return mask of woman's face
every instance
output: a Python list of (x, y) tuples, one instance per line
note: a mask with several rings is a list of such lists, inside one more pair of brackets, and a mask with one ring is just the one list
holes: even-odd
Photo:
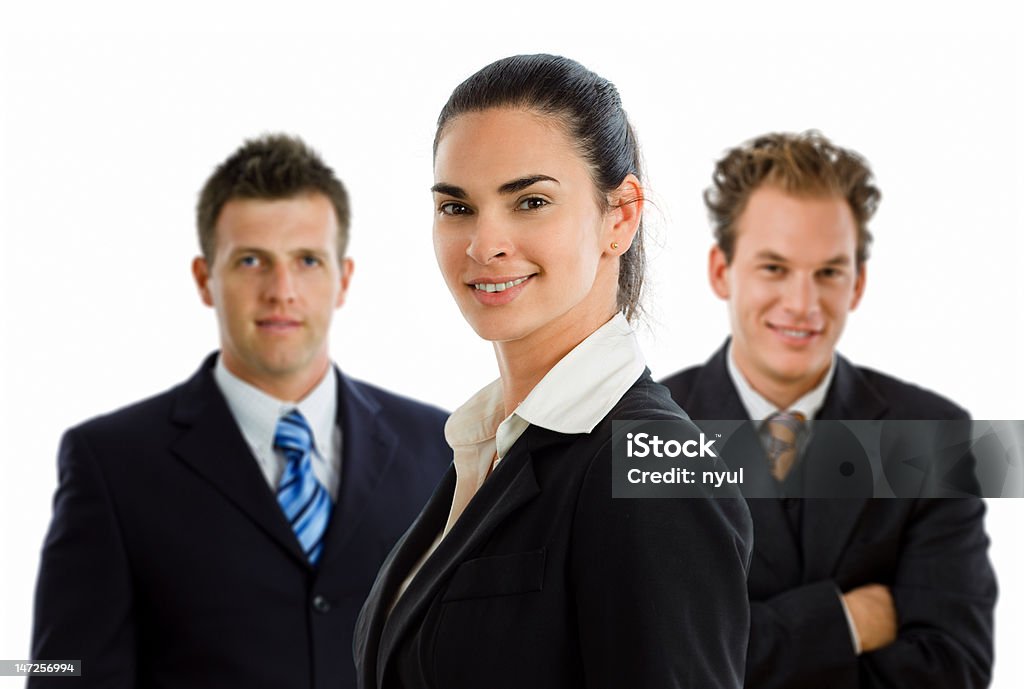
[(449, 122), (438, 145), (434, 167), (434, 247), (441, 271), (466, 320), (483, 339), (498, 342), (565, 336), (585, 337), (615, 313), (619, 255), (627, 249), (632, 234), (615, 249), (617, 212), (607, 212), (586, 166), (557, 120), (528, 111), (499, 108), (461, 115)]

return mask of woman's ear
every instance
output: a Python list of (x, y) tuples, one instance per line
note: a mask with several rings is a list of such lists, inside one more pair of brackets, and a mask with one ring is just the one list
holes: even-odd
[(607, 215), (603, 235), (604, 252), (620, 257), (628, 250), (639, 227), (645, 200), (640, 180), (632, 173), (625, 177), (622, 183), (614, 190), (608, 194), (609, 211)]

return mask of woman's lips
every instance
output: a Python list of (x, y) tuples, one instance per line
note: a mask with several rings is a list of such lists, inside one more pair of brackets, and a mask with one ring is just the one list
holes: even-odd
[(497, 306), (507, 304), (514, 300), (529, 284), (535, 274), (530, 275), (506, 276), (479, 278), (469, 281), (467, 285), (479, 303), (490, 306)]

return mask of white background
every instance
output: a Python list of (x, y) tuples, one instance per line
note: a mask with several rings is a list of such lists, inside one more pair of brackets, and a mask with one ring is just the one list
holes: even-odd
[[(193, 213), (197, 192), (214, 166), (249, 136), (277, 130), (300, 134), (334, 167), (352, 196), (353, 288), (332, 329), (332, 354), (348, 373), (451, 409), (497, 374), (491, 350), (464, 324), (438, 275), (430, 243), (431, 142), (437, 113), (455, 84), (492, 59), (521, 52), (558, 52), (576, 59), (618, 84), (646, 157), (652, 268), (642, 341), (655, 377), (706, 359), (728, 330), (725, 309), (706, 286), (705, 263), (711, 237), (700, 196), (723, 149), (764, 131), (816, 129), (869, 158), (885, 198), (872, 226), (876, 238), (865, 297), (839, 347), (851, 359), (940, 391), (982, 418), (1024, 418), (1024, 281), (1020, 280), (1024, 150), (1022, 26), (996, 6), (976, 2), (967, 16), (939, 3), (927, 15), (868, 2), (825, 11), (817, 2), (668, 10), (635, 4), (457, 7), (449, 3), (358, 10), (293, 3), (288, 10), (257, 2), (160, 11), (121, 4), (40, 5), (37, 10), (4, 11), (0, 96), (0, 463), (0, 658), (27, 657), (35, 571), (56, 481), (54, 452), (67, 426), (169, 387), (188, 376), (217, 342), (213, 314), (199, 303), (187, 267), (196, 250)], [(989, 500), (993, 558), (1000, 580), (995, 688), (1024, 685), (1024, 662), (1015, 651), (1024, 640), (1023, 559), (1015, 542), (1024, 502)]]

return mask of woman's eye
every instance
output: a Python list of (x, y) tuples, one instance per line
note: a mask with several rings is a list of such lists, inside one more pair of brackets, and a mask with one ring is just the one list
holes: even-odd
[(548, 201), (539, 197), (531, 197), (521, 200), (517, 206), (517, 210), (534, 210), (542, 207), (548, 205)]
[(439, 212), (446, 215), (463, 215), (469, 213), (468, 207), (461, 203), (455, 202), (445, 202), (440, 205)]

